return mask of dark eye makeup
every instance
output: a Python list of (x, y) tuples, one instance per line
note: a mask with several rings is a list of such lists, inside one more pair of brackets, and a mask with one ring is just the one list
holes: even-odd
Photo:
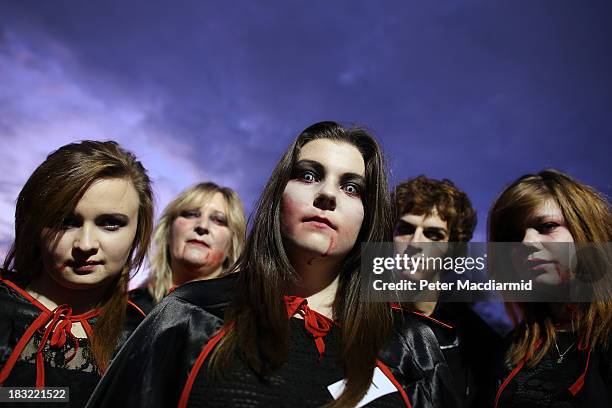
[(200, 211), (198, 210), (184, 210), (180, 212), (180, 216), (186, 218), (195, 218), (200, 217)]
[[(324, 180), (326, 173), (324, 166), (319, 162), (311, 160), (301, 160), (296, 163), (290, 179), (301, 181), (307, 183), (312, 183)], [(348, 195), (355, 197), (359, 197), (365, 192), (365, 181), (363, 177), (354, 173), (344, 173), (340, 178), (341, 187), (346, 193)]]
[[(114, 231), (126, 226), (129, 222), (129, 218), (127, 215), (118, 213), (112, 213), (108, 214), (102, 214), (95, 217), (94, 221), (96, 225), (110, 231)], [(79, 228), (83, 225), (84, 219), (80, 216), (75, 214), (71, 214), (62, 221), (61, 228), (65, 230), (75, 228)]]
[(442, 229), (436, 228), (428, 228), (424, 230), (424, 236), (433, 241), (440, 241), (444, 239), (445, 235)]
[[(443, 228), (430, 227), (424, 229), (423, 234), (425, 237), (432, 241), (440, 241), (446, 238), (446, 233)], [(405, 235), (413, 235), (416, 230), (416, 226), (412, 224), (402, 220), (400, 220), (395, 228), (394, 235), (398, 236)]]
[(217, 224), (219, 225), (226, 226), (228, 225), (228, 222), (226, 217), (223, 213), (219, 212), (216, 212), (211, 215), (211, 220)]
[(411, 224), (404, 221), (400, 220), (397, 225), (395, 229), (395, 235), (413, 235), (416, 229), (415, 226)]
[(295, 166), (292, 173), (291, 178), (297, 180), (309, 183), (315, 182), (320, 180), (324, 177), (325, 173), (322, 165), (316, 161), (308, 160), (300, 160)]

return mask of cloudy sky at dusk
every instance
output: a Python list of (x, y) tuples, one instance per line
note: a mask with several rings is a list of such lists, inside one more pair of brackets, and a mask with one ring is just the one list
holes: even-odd
[(114, 139), (136, 153), (152, 174), (160, 209), (179, 191), (201, 180), (211, 180), (237, 189), (249, 212), (272, 168), (290, 141), (307, 125), (324, 119), (364, 125), (376, 134), (386, 151), (392, 172), (392, 183), (420, 174), (450, 178), (471, 195), (480, 219), (475, 240), (484, 240), (487, 208), (506, 183), (524, 173), (556, 166), (611, 196), (612, 84), (611, 3), (592, 1), (450, 1), (428, 2), (404, 1), (106, 1), (3, 1), (0, 7), (0, 240), (4, 248), (12, 239), (14, 199), (28, 176), (49, 152), (66, 143), (82, 139)]

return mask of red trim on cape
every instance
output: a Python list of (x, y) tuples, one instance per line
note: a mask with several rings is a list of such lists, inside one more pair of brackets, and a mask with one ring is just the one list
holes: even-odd
[(62, 347), (69, 337), (75, 346), (74, 352), (67, 360), (71, 359), (76, 355), (78, 348), (78, 339), (72, 334), (71, 330), (73, 322), (80, 322), (89, 339), (92, 337), (93, 331), (87, 320), (100, 315), (100, 310), (96, 309), (79, 315), (72, 315), (72, 308), (67, 304), (59, 305), (54, 309), (50, 310), (26, 291), (9, 280), (0, 279), (0, 281), (12, 289), (32, 304), (41, 310), (41, 314), (37, 317), (20, 338), (0, 373), (0, 387), (7, 380), (19, 357), (36, 331), (44, 328), (44, 333), (36, 354), (36, 387), (45, 387), (45, 370), (42, 350), (49, 340), (50, 345), (56, 347)]
[(591, 349), (588, 350), (586, 365), (585, 363), (585, 368), (583, 372), (573, 385), (569, 387), (570, 394), (571, 393), (574, 397), (581, 390), (584, 384), (585, 379), (587, 372), (591, 354)]
[(410, 402), (407, 394), (400, 384), (394, 376), (389, 368), (383, 363), (377, 359), (376, 363), (383, 373), (393, 384), (399, 392), (407, 408), (413, 408)]
[(323, 315), (309, 308), (307, 299), (295, 296), (289, 296), (285, 295), (284, 299), (286, 306), (288, 318), (290, 318), (296, 314), (302, 317), (304, 321), (304, 328), (313, 336), (320, 360), (324, 354), (325, 348), (324, 338), (334, 325), (334, 321)]
[(183, 389), (181, 395), (178, 405), (178, 408), (186, 408), (193, 385), (201, 367), (210, 353), (226, 333), (228, 329), (224, 326), (213, 336), (212, 336), (200, 353), (189, 373), (187, 380)]
[[(582, 373), (574, 383), (567, 389), (572, 395), (574, 397), (580, 392), (584, 385), (585, 378), (587, 373), (590, 360), (591, 352), (592, 351), (589, 347), (585, 367)], [(494, 407), (497, 408), (499, 400), (503, 391), (511, 381), (525, 365), (527, 358), (521, 360), (504, 381), (499, 388), (496, 395)], [(536, 345), (536, 349), (540, 347), (542, 342), (538, 341)], [(588, 350), (585, 348), (581, 348), (579, 345), (578, 350), (581, 351)]]
[(445, 328), (449, 329), (453, 329), (455, 328), (451, 325), (434, 318), (423, 313), (418, 311), (411, 311), (411, 313), (415, 314), (422, 317), (432, 321), (437, 324), (442, 326)]
[(140, 313), (143, 317), (146, 317), (146, 315), (142, 309), (137, 305), (135, 303), (128, 299), (126, 303), (136, 309), (136, 311)]

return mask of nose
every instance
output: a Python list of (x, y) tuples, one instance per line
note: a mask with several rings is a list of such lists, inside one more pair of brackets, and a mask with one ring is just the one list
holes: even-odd
[(209, 232), (209, 222), (208, 217), (201, 216), (197, 221), (194, 228), (196, 233), (200, 235), (208, 234)]
[(527, 228), (525, 231), (522, 241), (522, 243), (526, 244), (530, 244), (540, 242), (540, 235), (538, 231), (536, 229), (532, 228)]
[(539, 250), (542, 246), (541, 241), (542, 243), (541, 237), (539, 231), (533, 228), (526, 228), (522, 241), (522, 245), (527, 254), (535, 252)]
[(406, 249), (405, 253), (411, 256), (419, 253), (423, 252), (423, 247), (422, 243), (428, 242), (427, 238), (424, 236), (422, 227), (417, 227), (408, 239), (408, 246)]
[(95, 228), (85, 223), (81, 228), (79, 228), (73, 242), (73, 248), (81, 252), (86, 253), (96, 253), (99, 247), (99, 243), (98, 239), (96, 235)]
[(322, 210), (330, 211), (334, 211), (336, 207), (336, 192), (335, 192), (331, 182), (322, 183), (319, 191), (318, 191), (313, 204), (316, 207)]
[(419, 243), (428, 242), (429, 240), (425, 237), (424, 232), (422, 227), (417, 227), (412, 235), (411, 240), (410, 238), (411, 243)]

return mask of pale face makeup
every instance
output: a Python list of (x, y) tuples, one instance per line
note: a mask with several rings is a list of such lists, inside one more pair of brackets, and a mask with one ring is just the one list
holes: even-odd
[(65, 219), (55, 245), (47, 241), (42, 241), (44, 270), (60, 286), (67, 289), (82, 290), (103, 288), (120, 274), (128, 259), (136, 234), (138, 219), (139, 197), (131, 182), (126, 179), (115, 178), (98, 180), (89, 187), (79, 201), (72, 214)]
[(574, 239), (567, 226), (561, 210), (555, 200), (549, 198), (537, 208), (524, 230), (522, 242), (522, 249), (513, 252), (513, 264), (522, 271), (526, 271), (529, 277), (536, 283), (547, 285), (556, 286), (569, 281), (572, 273), (575, 249), (573, 245), (564, 245), (559, 243), (573, 243)]
[(171, 227), (169, 245), (174, 283), (178, 285), (193, 280), (217, 278), (223, 270), (223, 263), (227, 257), (231, 246), (232, 233), (228, 225), (228, 212), (226, 200), (221, 193), (217, 192), (207, 201), (200, 206), (182, 211), (174, 220)]
[[(395, 227), (393, 236), (395, 251), (398, 254), (405, 254), (409, 256), (440, 257), (445, 255), (448, 250), (448, 242), (449, 238), (448, 223), (440, 217), (436, 208), (434, 208), (429, 215), (418, 215), (410, 213), (405, 214), (400, 218)], [(429, 271), (419, 270), (415, 273), (408, 276), (413, 279), (430, 279), (435, 278), (436, 271)]]
[(361, 195), (365, 187), (365, 166), (363, 158), (358, 149), (352, 145), (344, 142), (336, 142), (326, 139), (318, 139), (307, 143), (302, 147), (290, 181), (286, 185), (282, 198), (281, 217), (281, 230), (287, 253), (290, 259), (305, 256), (311, 259), (324, 258), (340, 260), (354, 247), (364, 218), (364, 210)]

